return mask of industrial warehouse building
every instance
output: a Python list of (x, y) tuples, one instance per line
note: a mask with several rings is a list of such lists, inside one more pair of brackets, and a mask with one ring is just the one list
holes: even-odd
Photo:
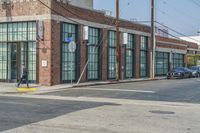
[[(69, 83), (72, 78), (74, 83), (76, 82), (85, 68), (86, 68), (81, 78), (81, 82), (99, 81), (114, 80), (116, 76), (115, 70), (116, 52), (115, 54), (116, 45), (115, 18), (108, 16), (106, 16), (104, 12), (98, 11), (88, 8), (83, 8), (68, 4), (65, 0), (10, 0), (8, 1), (1, 1), (0, 14), (0, 81), (9, 82), (16, 82), (20, 76), (20, 67), (22, 63), (25, 63), (28, 69), (29, 77), (30, 82), (45, 85), (53, 85), (65, 83)], [(151, 65), (152, 61), (151, 56), (152, 48), (150, 32), (150, 27), (136, 23), (124, 20), (120, 20), (120, 47), (119, 51), (120, 65), (120, 80), (128, 79), (147, 78), (151, 76)], [(186, 66), (187, 62), (186, 58), (188, 49), (197, 52), (198, 46), (194, 43), (192, 43), (175, 39), (158, 36), (156, 38), (156, 55), (155, 70), (156, 76), (161, 76), (166, 74), (171, 69), (178, 66)], [(76, 44), (76, 49), (73, 53), (69, 51), (69, 43), (65, 38), (71, 38)], [(123, 33), (128, 33), (128, 44), (123, 44)], [(84, 28), (88, 26), (88, 31)]]

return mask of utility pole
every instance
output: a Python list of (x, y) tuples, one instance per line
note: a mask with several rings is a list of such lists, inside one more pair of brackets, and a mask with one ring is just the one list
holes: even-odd
[(151, 38), (152, 50), (151, 54), (152, 54), (151, 58), (152, 56), (152, 69), (151, 78), (154, 79), (155, 77), (155, 50), (156, 46), (155, 41), (155, 0), (151, 0)]
[(116, 0), (116, 81), (119, 81), (119, 0)]

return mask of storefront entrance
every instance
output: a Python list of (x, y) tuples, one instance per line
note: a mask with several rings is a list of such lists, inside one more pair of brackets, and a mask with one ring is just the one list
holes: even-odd
[(13, 43), (8, 43), (8, 75), (10, 82), (16, 82), (20, 79), (21, 73), (21, 68), (22, 64), (25, 64), (26, 68), (28, 64), (27, 63), (27, 53), (26, 51), (27, 47), (27, 43), (23, 42), (15, 42)]
[(0, 76), (0, 80), (3, 81), (12, 82), (16, 82), (20, 79), (21, 73), (21, 67), (24, 63), (28, 70), (28, 74), (29, 82), (34, 83), (36, 82), (36, 43), (34, 42), (12, 42), (7, 43), (1, 43), (0, 46), (0, 51), (4, 54), (0, 55), (0, 72), (1, 70)]
[(4, 23), (0, 23), (0, 81), (9, 82), (15, 82), (20, 78), (21, 70), (21, 65), (24, 63), (28, 70), (28, 78), (30, 83), (36, 83), (36, 68), (37, 64), (36, 47), (36, 22), (32, 21), (30, 22), (16, 22)]
[(18, 63), (19, 60), (17, 58), (17, 44), (10, 44), (10, 50), (11, 54), (10, 58), (11, 70), (11, 81), (16, 82), (18, 78), (18, 67), (19, 61)]

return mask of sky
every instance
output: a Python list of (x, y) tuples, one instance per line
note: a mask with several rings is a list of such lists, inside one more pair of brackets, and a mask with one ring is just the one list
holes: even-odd
[[(170, 28), (169, 32), (171, 35), (178, 36), (194, 36), (198, 35), (197, 31), (198, 32), (200, 28), (200, 0), (155, 0), (155, 9), (156, 21)], [(129, 20), (141, 22), (148, 25), (150, 20), (151, 20), (151, 0), (119, 0), (120, 2), (120, 18), (126, 19)], [(112, 11), (112, 15), (115, 16), (115, 0), (94, 0), (94, 8), (99, 10), (103, 10), (101, 9)], [(161, 27), (161, 25), (157, 23), (157, 26)]]

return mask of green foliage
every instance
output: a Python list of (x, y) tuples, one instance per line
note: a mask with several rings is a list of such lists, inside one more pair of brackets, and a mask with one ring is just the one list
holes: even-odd
[(200, 54), (189, 54), (187, 57), (187, 65), (188, 67), (200, 65)]

